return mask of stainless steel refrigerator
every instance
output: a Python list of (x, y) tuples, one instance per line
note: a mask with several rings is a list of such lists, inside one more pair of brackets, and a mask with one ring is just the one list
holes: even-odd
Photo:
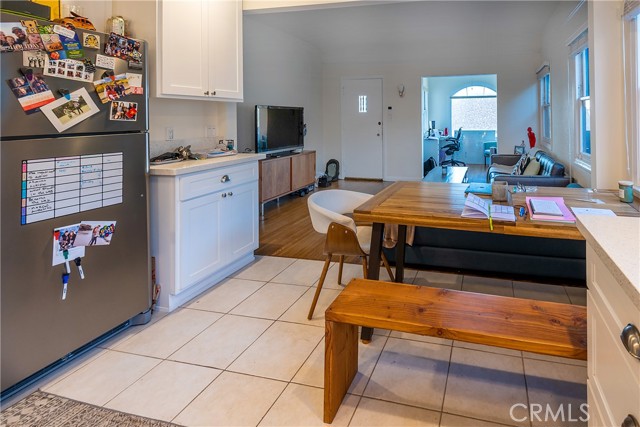
[[(0, 139), (1, 231), (0, 268), (1, 286), (1, 388), (5, 397), (52, 366), (56, 366), (110, 331), (127, 326), (131, 318), (148, 318), (150, 304), (150, 261), (148, 245), (148, 109), (145, 42), (141, 45), (142, 59), (136, 63), (115, 57), (114, 74), (131, 73), (142, 75), (142, 94), (129, 94), (118, 100), (137, 103), (136, 119), (113, 120), (114, 108), (110, 102), (102, 104), (92, 82), (42, 76), (57, 99), (66, 90), (72, 93), (84, 87), (99, 111), (60, 133), (42, 112), (26, 114), (8, 82), (31, 68), (38, 75), (49, 63), (28, 62), (22, 51), (0, 53), (1, 135)], [(81, 264), (85, 278), (81, 279), (78, 267), (70, 260), (67, 290), (64, 296), (63, 274), (67, 267), (63, 264), (53, 266), (54, 229), (89, 221), (115, 221), (116, 226), (109, 245), (87, 246)], [(86, 34), (99, 35), (99, 49), (84, 48), (84, 55), (95, 64), (97, 54), (103, 55), (108, 35), (80, 29), (75, 29), (81, 40)], [(3, 29), (28, 18), (2, 13)], [(71, 184), (61, 171), (68, 171), (75, 164), (79, 178)], [(39, 161), (54, 165), (52, 170), (45, 173), (32, 168)], [(90, 180), (82, 178), (86, 159), (91, 171)], [(107, 69), (95, 68), (94, 80), (99, 80)]]

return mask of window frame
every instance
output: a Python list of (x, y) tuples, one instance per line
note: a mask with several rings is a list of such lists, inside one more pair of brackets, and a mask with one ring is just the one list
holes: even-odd
[[(544, 63), (537, 71), (538, 83), (538, 114), (540, 141), (545, 148), (552, 150), (553, 130), (552, 125), (553, 121), (552, 114), (552, 99), (551, 76), (550, 68), (548, 63)], [(544, 133), (548, 128), (548, 136)], [(544, 119), (548, 116), (548, 122)]]
[(640, 120), (638, 116), (640, 113), (640, 7), (627, 12), (624, 17), (624, 60), (625, 82), (625, 113), (627, 160), (627, 166), (628, 172), (634, 184), (634, 192), (640, 197)]
[[(497, 136), (497, 91), (490, 87), (484, 84), (468, 84), (455, 92), (450, 97), (450, 105), (449, 105), (451, 117), (452, 136), (454, 129), (460, 128), (459, 124), (453, 124), (453, 100), (478, 99), (494, 99), (496, 104), (496, 120), (495, 129), (466, 129), (469, 130), (494, 131)], [(460, 93), (471, 88), (475, 88), (480, 87), (484, 89), (491, 92), (487, 95), (484, 94), (480, 95), (460, 95)]]
[[(590, 132), (590, 114), (585, 117), (586, 110), (583, 106), (588, 105), (589, 114), (590, 112), (590, 95), (589, 78), (590, 70), (589, 57), (588, 34), (586, 29), (570, 43), (569, 61), (571, 92), (570, 104), (573, 110), (573, 134), (572, 138), (573, 152), (573, 160), (576, 165), (590, 172), (591, 170), (591, 152), (593, 147)], [(589, 153), (583, 151), (584, 143), (583, 130), (589, 130)]]

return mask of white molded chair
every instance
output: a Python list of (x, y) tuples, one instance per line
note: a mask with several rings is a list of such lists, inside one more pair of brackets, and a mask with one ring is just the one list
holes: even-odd
[[(344, 214), (352, 214), (354, 209), (373, 197), (369, 194), (339, 189), (316, 191), (308, 197), (308, 207), (313, 227), (318, 232), (326, 235), (324, 251), (326, 259), (312, 304), (307, 318), (311, 319), (333, 255), (339, 255), (338, 284), (342, 281), (343, 260), (345, 256), (356, 256), (362, 258), (363, 276), (367, 278), (367, 265), (366, 256), (369, 254), (372, 230), (371, 226), (356, 226), (355, 221)], [(382, 253), (382, 260), (391, 280), (395, 280), (386, 258)]]

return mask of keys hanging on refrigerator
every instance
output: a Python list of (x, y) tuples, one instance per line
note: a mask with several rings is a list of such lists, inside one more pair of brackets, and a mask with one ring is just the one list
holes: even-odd
[(82, 279), (86, 278), (85, 277), (82, 265), (81, 264), (81, 259), (80, 257), (76, 257), (74, 261), (79, 273), (80, 278)]

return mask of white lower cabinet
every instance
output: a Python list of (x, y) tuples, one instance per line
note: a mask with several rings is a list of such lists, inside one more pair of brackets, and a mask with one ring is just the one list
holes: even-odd
[(156, 279), (162, 287), (159, 302), (160, 308), (171, 311), (253, 260), (253, 251), (258, 248), (258, 182), (257, 161), (249, 163), (188, 174), (180, 177), (168, 176), (151, 176), (151, 193), (152, 255), (156, 257)]
[(632, 356), (625, 347), (620, 337), (623, 328), (630, 323), (640, 328), (640, 311), (631, 301), (609, 270), (590, 245), (587, 245), (587, 265), (588, 297), (587, 301), (588, 323), (588, 383), (589, 427), (636, 427), (632, 424), (623, 424), (629, 415), (640, 421), (640, 361)]

